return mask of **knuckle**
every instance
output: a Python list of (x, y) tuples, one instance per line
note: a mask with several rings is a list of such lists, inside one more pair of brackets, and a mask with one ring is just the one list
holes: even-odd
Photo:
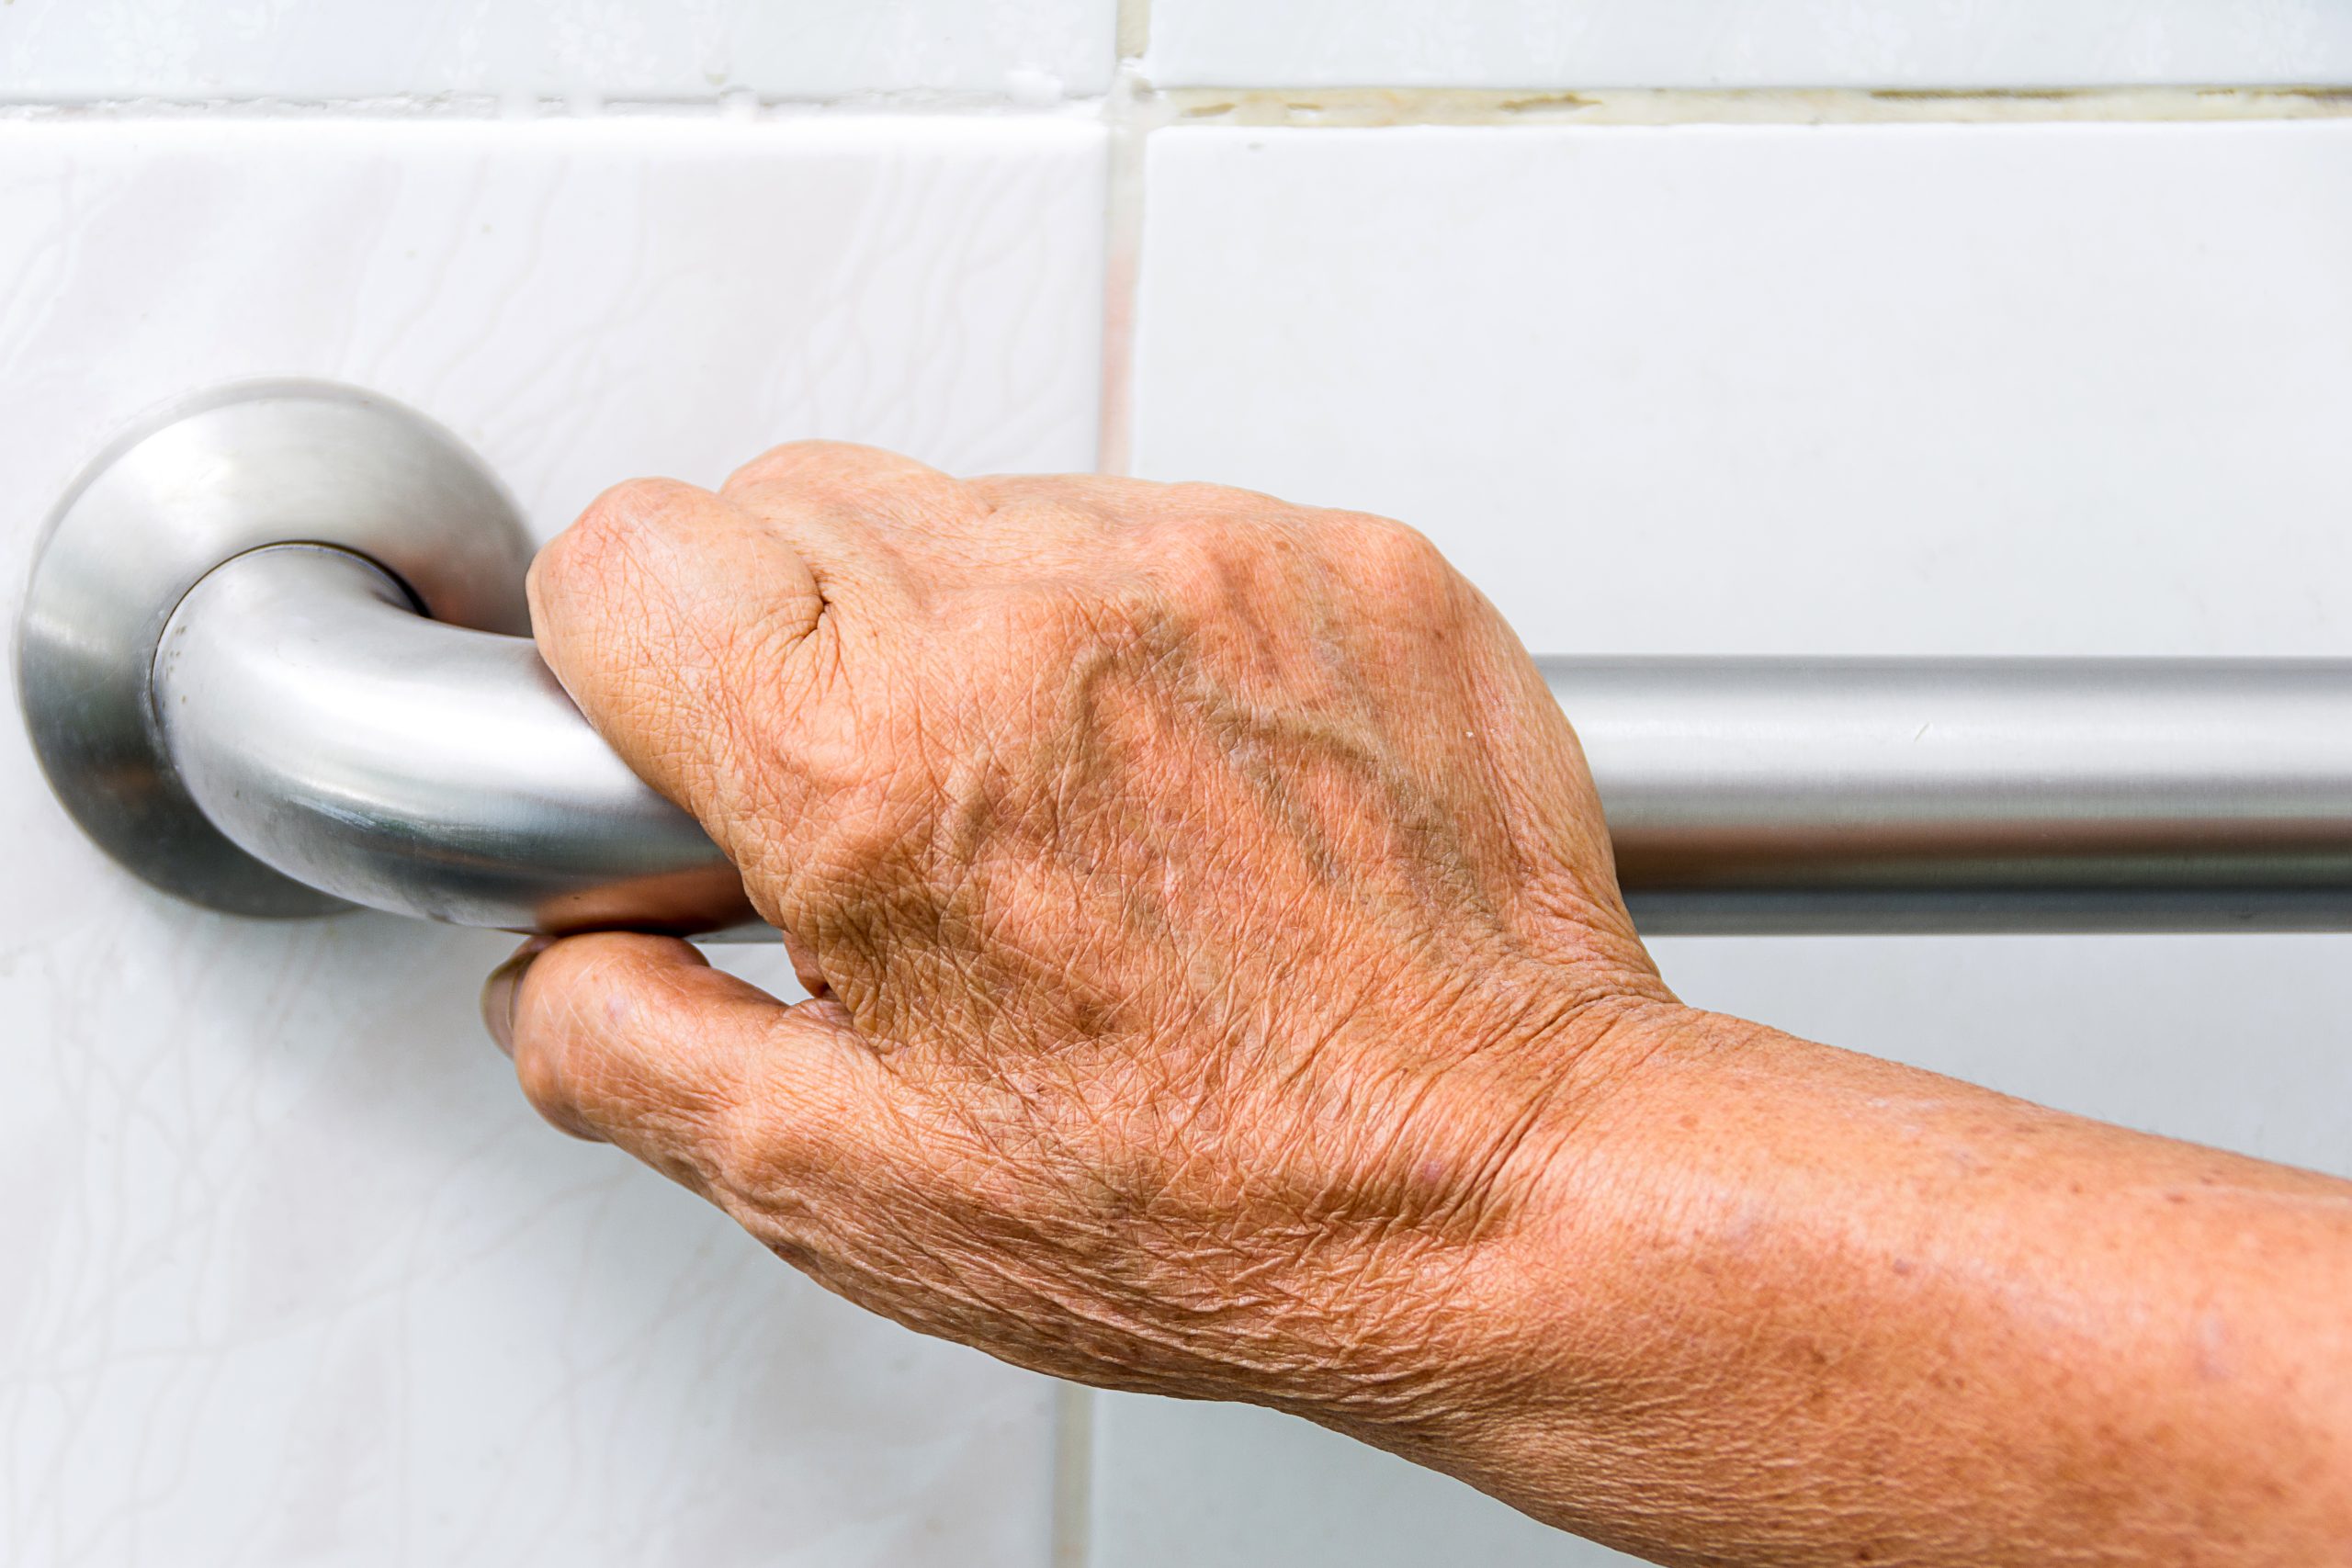
[(1056, 632), (1067, 668), (1091, 672), (1101, 669), (1101, 659), (1129, 654), (1156, 646), (1170, 629), (1180, 629), (1198, 585), (1189, 586), (1185, 577), (1167, 571), (1117, 574), (1072, 597), (1058, 613)]
[(827, 466), (845, 451), (858, 450), (848, 444), (813, 439), (782, 443), (764, 451), (736, 468), (726, 480), (721, 493), (732, 493), (741, 489), (790, 482), (804, 476), (811, 469)]
[(1254, 514), (1282, 513), (1292, 510), (1287, 504), (1260, 491), (1206, 481), (1186, 480), (1156, 487), (1161, 506), (1168, 514), (1193, 522), (1227, 520)]
[(541, 592), (576, 593), (633, 572), (649, 534), (690, 511), (700, 492), (680, 481), (662, 479), (636, 479), (615, 485), (598, 495), (570, 527), (541, 549), (532, 570), (535, 585)]
[(611, 486), (592, 502), (569, 536), (576, 536), (582, 547), (590, 548), (625, 546), (648, 530), (673, 522), (692, 510), (704, 492), (682, 481), (661, 478), (638, 478)]
[(1451, 596), (1456, 578), (1453, 569), (1432, 541), (1419, 530), (1395, 520), (1367, 514), (1341, 513), (1326, 525), (1331, 553), (1367, 591), (1384, 600), (1423, 604)]
[(725, 482), (720, 493), (731, 497), (747, 491), (797, 490), (823, 493), (840, 491), (845, 487), (861, 488), (875, 477), (921, 467), (909, 459), (856, 443), (805, 438), (769, 448), (735, 470)]
[(1255, 575), (1258, 565), (1276, 546), (1276, 532), (1262, 519), (1225, 512), (1192, 519), (1160, 534), (1145, 598), (1154, 606), (1197, 613), (1227, 604)]

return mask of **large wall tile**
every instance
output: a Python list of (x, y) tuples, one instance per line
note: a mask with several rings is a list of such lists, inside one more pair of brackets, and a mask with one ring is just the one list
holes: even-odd
[(256, 0), (235, 6), (173, 0), (12, 0), (0, 10), (0, 100), (109, 98), (359, 98), (404, 95), (573, 96), (704, 101), (729, 89), (784, 98), (930, 90), (1034, 96), (1102, 92), (1112, 73), (1114, 0)]
[[(49, 796), (14, 720), (0, 726), (0, 838), (8, 845), (0, 923), (0, 1560), (12, 1564), (1039, 1564), (1048, 1549), (1051, 1385), (865, 1315), (803, 1282), (704, 1206), (607, 1149), (572, 1143), (539, 1126), (473, 1018), (473, 991), (509, 940), (372, 917), (275, 925), (207, 916), (147, 892), (89, 847)], [(443, 419), (482, 451), (548, 532), (615, 479), (663, 472), (707, 483), (774, 440), (813, 434), (879, 441), (958, 469), (1087, 468), (1095, 433), (1102, 146), (1088, 126), (958, 121), (846, 125), (203, 123), (0, 123), (0, 582), (22, 583), (45, 508), (107, 434), (152, 403), (231, 376), (321, 374), (379, 389)], [(738, 955), (736, 967), (786, 984), (774, 951)]]
[(2154, 0), (2130, 6), (2096, 0), (2002, 0), (1985, 5), (1945, 0), (1485, 0), (1471, 6), (1435, 0), (1298, 0), (1275, 7), (1243, 0), (1154, 0), (1146, 72), (1159, 85), (1408, 85), (1512, 87), (1689, 86), (2027, 87), (2129, 84), (2340, 83), (2352, 78), (2352, 12), (2332, 0)]
[(1454, 1481), (1288, 1416), (1253, 1407), (1103, 1393), (1095, 1404), (1096, 1481), (1091, 1526), (1094, 1568), (1600, 1568), (1637, 1564), (1636, 1560), (1558, 1532)]
[[(1405, 517), (1435, 536), (1541, 649), (1600, 651), (2352, 654), (2352, 554), (2342, 437), (2352, 417), (2352, 123), (2298, 126), (1293, 131), (1175, 130), (1154, 139), (1139, 305), (1135, 466), (1148, 478), (1207, 478)], [(2352, 938), (1682, 939), (1656, 944), (1667, 978), (1689, 999), (2128, 1124), (2352, 1174)], [(1621, 1559), (1539, 1530), (1497, 1504), (1288, 1418), (1120, 1397), (1098, 1409), (1094, 1525), (1099, 1568), (1196, 1564), (1594, 1564)]]
[(1401, 515), (1433, 535), (1542, 650), (2352, 654), (2352, 549), (2342, 452), (2352, 423), (2352, 121), (2298, 124), (1170, 131), (1150, 145), (1134, 460), (1149, 476), (1195, 475)]

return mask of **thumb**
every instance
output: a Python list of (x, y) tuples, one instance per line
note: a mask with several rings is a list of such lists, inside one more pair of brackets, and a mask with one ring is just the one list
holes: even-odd
[(597, 933), (526, 945), (485, 987), (482, 1005), (492, 1033), (511, 1053), (524, 1094), (550, 1122), (576, 1135), (612, 1143), (708, 1197), (741, 1190), (747, 1181), (790, 1186), (840, 1176), (844, 1158), (875, 1143), (889, 1086), (888, 1071), (829, 1000), (787, 1006), (744, 981), (710, 967), (696, 948), (675, 939), (632, 933)]

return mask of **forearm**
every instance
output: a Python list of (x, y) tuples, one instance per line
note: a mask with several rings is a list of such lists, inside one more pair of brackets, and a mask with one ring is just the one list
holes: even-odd
[(1509, 1331), (1493, 1342), (1498, 1401), (1439, 1431), (1367, 1435), (1446, 1468), (1553, 1522), (1671, 1562), (2202, 1562), (2310, 1564), (2352, 1561), (2352, 1185), (2056, 1113), (1969, 1086), (1707, 1014), (1667, 1010), (1611, 1039), (1478, 1293)]

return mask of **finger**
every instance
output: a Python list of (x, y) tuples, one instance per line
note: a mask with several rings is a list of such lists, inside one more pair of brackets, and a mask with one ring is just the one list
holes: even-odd
[(885, 547), (900, 565), (899, 581), (910, 598), (969, 583), (976, 572), (992, 580), (1033, 577), (1076, 564), (1104, 532), (1102, 516), (1081, 496), (1066, 492), (1071, 481), (1051, 476), (963, 481), (900, 454), (841, 443), (801, 442), (776, 447), (737, 471), (721, 492), (729, 499), (773, 521), (815, 559), (837, 530), (854, 530), (858, 540)]
[(735, 470), (721, 488), (720, 495), (791, 541), (808, 561), (822, 591), (840, 579), (876, 604), (903, 606), (916, 598), (918, 577), (909, 572), (900, 544), (969, 506), (959, 481), (910, 457), (876, 448), (841, 442), (801, 441), (775, 447)]
[(921, 529), (971, 505), (963, 482), (912, 457), (875, 447), (848, 443), (813, 440), (781, 444), (736, 469), (721, 488), (720, 495), (751, 512), (838, 515), (889, 530)]
[(507, 1037), (524, 1093), (550, 1122), (576, 1135), (613, 1143), (697, 1190), (718, 1198), (778, 1183), (789, 1190), (836, 1181), (851, 1155), (874, 1147), (886, 1131), (888, 1075), (831, 1002), (786, 1005), (737, 977), (711, 968), (691, 945), (670, 938), (604, 932), (558, 941), (535, 955), (508, 989)]
[(775, 530), (716, 495), (676, 481), (651, 479), (615, 486), (538, 554), (527, 582), (536, 638), (542, 657), (589, 720), (639, 773), (711, 827), (733, 818), (741, 803), (726, 797), (725, 782), (748, 776), (735, 748), (763, 694), (812, 660), (811, 641), (822, 618), (834, 612), (793, 544)]

